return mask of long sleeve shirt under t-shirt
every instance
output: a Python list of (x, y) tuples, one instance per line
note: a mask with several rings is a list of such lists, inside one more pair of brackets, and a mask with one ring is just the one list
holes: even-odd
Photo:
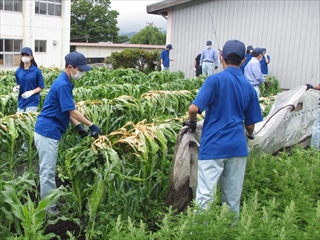
[(261, 68), (260, 63), (258, 59), (254, 57), (251, 58), (251, 59), (245, 67), (244, 70), (244, 75), (253, 86), (258, 86), (262, 84), (265, 80), (263, 75), (261, 71)]
[(207, 48), (209, 49), (206, 49), (202, 52), (200, 61), (200, 65), (202, 65), (203, 62), (210, 62), (215, 63), (215, 66), (218, 66), (218, 54), (216, 50), (212, 48)]

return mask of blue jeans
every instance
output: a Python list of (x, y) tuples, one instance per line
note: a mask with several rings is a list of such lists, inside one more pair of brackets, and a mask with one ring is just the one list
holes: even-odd
[(39, 156), (39, 162), (40, 170), (39, 168), (40, 187), (40, 191), (41, 199), (43, 199), (52, 189), (56, 189), (56, 183), (55, 179), (56, 171), (57, 155), (58, 157), (59, 140), (57, 140), (43, 136), (35, 132), (34, 133), (34, 139), (35, 143)]
[(229, 206), (230, 210), (238, 214), (240, 210), (240, 201), (243, 185), (245, 173), (246, 165), (246, 157), (234, 157), (230, 158), (211, 160), (198, 160), (198, 185), (196, 195), (196, 201), (202, 209), (206, 209), (209, 203), (214, 201), (215, 194), (217, 187), (218, 182), (220, 182), (222, 194), (222, 202), (227, 204)]

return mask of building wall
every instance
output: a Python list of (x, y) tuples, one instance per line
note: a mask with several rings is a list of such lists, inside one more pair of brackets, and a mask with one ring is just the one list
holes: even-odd
[[(170, 53), (170, 57), (175, 59), (171, 64), (171, 70), (180, 70), (184, 72), (188, 78), (194, 77), (193, 67), (195, 56), (206, 48), (205, 44), (207, 40), (212, 40), (214, 49), (222, 48), (224, 43), (230, 39), (238, 39), (242, 41), (247, 45), (266, 48), (271, 58), (269, 66), (269, 74), (275, 76), (280, 82), (281, 88), (288, 89), (307, 83), (317, 84), (320, 82), (319, 73), (319, 58), (320, 54), (319, 49), (319, 31), (320, 27), (319, 20), (320, 0), (297, 0), (293, 1), (281, 0), (238, 1), (230, 0), (215, 0), (211, 1), (197, 1), (197, 4), (191, 3), (175, 6), (168, 14), (170, 25), (168, 29), (170, 38), (166, 40), (172, 43), (174, 48)], [(218, 70), (222, 70), (221, 64)], [(211, 21), (210, 13), (212, 17)]]
[[(27, 1), (23, 1), (22, 12), (16, 12), (0, 10), (0, 39), (13, 39), (22, 40), (22, 47), (27, 46), (33, 48), (35, 59), (39, 66), (41, 65), (45, 67), (55, 66), (61, 68), (64, 64), (64, 57), (70, 50), (70, 22), (71, 4), (70, 0), (62, 0), (61, 16), (52, 16), (37, 14), (35, 14), (35, 0), (29, 0)], [(35, 52), (35, 40), (42, 40), (47, 41), (46, 46), (46, 52)], [(17, 69), (17, 65), (12, 67), (6, 67), (0, 64), (0, 69), (9, 68)]]

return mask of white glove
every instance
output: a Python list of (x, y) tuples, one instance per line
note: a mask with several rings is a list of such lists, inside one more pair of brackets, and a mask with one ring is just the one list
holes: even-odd
[(13, 87), (13, 91), (14, 93), (18, 93), (20, 91), (20, 87), (21, 86), (17, 85)]
[(194, 68), (195, 73), (196, 72), (196, 68)]
[(164, 70), (164, 66), (165, 65), (161, 64), (161, 70)]
[(21, 95), (24, 99), (26, 99), (35, 94), (34, 93), (31, 89), (30, 91), (27, 91)]

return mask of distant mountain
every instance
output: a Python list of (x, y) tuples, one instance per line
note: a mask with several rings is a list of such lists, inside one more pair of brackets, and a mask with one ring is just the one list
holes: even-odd
[[(121, 33), (120, 31), (119, 36), (123, 35), (129, 37), (130, 38), (138, 32), (134, 32), (124, 33), (123, 32)], [(163, 32), (165, 35), (166, 31), (167, 30), (162, 30), (162, 34)]]
[(119, 35), (124, 35), (130, 38), (138, 32), (130, 32), (128, 33), (119, 33)]

